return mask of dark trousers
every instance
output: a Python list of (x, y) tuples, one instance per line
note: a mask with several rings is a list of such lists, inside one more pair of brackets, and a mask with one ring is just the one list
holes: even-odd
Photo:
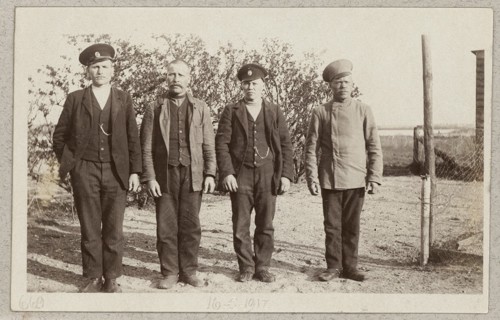
[(71, 180), (76, 208), (81, 228), (81, 248), (82, 254), (83, 276), (90, 278), (98, 278), (102, 276), (109, 279), (117, 278), (122, 275), (122, 262), (124, 241), (123, 230), (123, 222), (126, 203), (126, 191), (120, 185), (116, 171), (112, 163), (103, 163), (79, 160), (71, 172)]
[(324, 224), (324, 228), (326, 236), (325, 241), (326, 252), (325, 255), (328, 269), (355, 269), (357, 266), (360, 223), (360, 216), (364, 201), (365, 193), (365, 188), (357, 188), (359, 189), (335, 190), (322, 189), (321, 191), (323, 202)]
[(191, 275), (195, 274), (198, 267), (198, 254), (201, 237), (201, 227), (199, 218), (202, 196), (202, 191), (193, 192), (191, 185), (191, 170), (190, 166), (168, 166), (168, 192), (164, 192), (161, 197), (156, 199), (157, 241), (157, 247), (162, 275)]
[[(276, 196), (272, 194), (271, 182), (274, 170), (272, 161), (258, 168), (253, 168), (243, 165), (238, 174), (237, 178), (238, 188), (237, 192), (230, 194), (232, 207), (233, 237), (233, 241), (234, 249), (237, 255), (238, 263), (240, 272), (249, 271), (253, 272), (268, 269), (270, 265), (272, 253), (274, 249), (274, 234), (273, 221), (275, 212), (276, 200)], [(252, 209), (255, 209), (255, 223), (254, 244), (253, 244), (255, 255), (253, 253), (250, 232), (251, 215)]]

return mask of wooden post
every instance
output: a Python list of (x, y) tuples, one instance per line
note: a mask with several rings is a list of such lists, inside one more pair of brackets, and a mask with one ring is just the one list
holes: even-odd
[(422, 163), (420, 160), (420, 139), (422, 128), (422, 126), (416, 126), (415, 128), (414, 126), (413, 139), (413, 162), (412, 166), (416, 169), (418, 174), (422, 174)]
[(429, 223), (429, 245), (432, 246), (433, 236), (433, 204), (435, 185), (435, 156), (434, 151), (433, 130), (432, 107), (433, 109), (432, 92), (432, 82), (433, 78), (432, 73), (431, 57), (428, 39), (426, 35), (422, 35), (422, 47), (423, 65), (424, 99), (424, 139), (425, 161), (425, 168), (424, 173), (430, 177), (430, 200)]
[(424, 175), (426, 176), (422, 176), (421, 199), (421, 238), (420, 261), (420, 265), (425, 266), (428, 262), (430, 247), (430, 236), (429, 232), (430, 214), (431, 205), (430, 201), (431, 189), (431, 181), (429, 175)]

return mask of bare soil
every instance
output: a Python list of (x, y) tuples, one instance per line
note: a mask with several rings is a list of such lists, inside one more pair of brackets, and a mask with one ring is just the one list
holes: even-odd
[[(367, 196), (361, 219), (361, 237), (359, 247), (359, 267), (369, 278), (363, 282), (340, 279), (325, 283), (317, 280), (317, 274), (325, 268), (324, 251), (324, 236), (321, 197), (310, 196), (304, 183), (293, 184), (290, 192), (278, 198), (275, 222), (275, 247), (271, 271), (276, 275), (277, 281), (269, 284), (253, 281), (242, 283), (235, 281), (238, 269), (232, 243), (230, 196), (220, 194), (204, 195), (200, 217), (202, 224), (202, 237), (199, 258), (199, 275), (206, 283), (206, 287), (196, 288), (179, 283), (170, 292), (255, 293), (320, 293), (329, 292), (352, 293), (481, 293), (483, 289), (483, 235), (482, 182), (441, 181), (438, 185), (438, 202), (435, 207), (433, 240), (434, 245), (429, 264), (423, 267), (419, 265), (420, 237), (420, 178), (409, 176), (397, 177), (386, 177), (379, 194)], [(54, 195), (62, 193), (52, 188), (48, 194), (39, 193), (38, 203), (45, 201), (49, 209), (42, 213), (29, 213), (28, 236), (28, 292), (77, 292), (83, 281), (81, 274), (80, 238), (78, 221)], [(125, 215), (125, 232), (124, 275), (118, 280), (124, 292), (161, 292), (155, 286), (160, 278), (158, 259), (155, 247), (156, 237), (154, 207), (148, 206), (142, 209), (132, 206), (127, 208)], [(34, 210), (40, 203), (29, 207)]]

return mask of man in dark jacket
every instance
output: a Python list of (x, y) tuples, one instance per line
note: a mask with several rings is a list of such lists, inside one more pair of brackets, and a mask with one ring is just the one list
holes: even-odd
[(75, 203), (81, 228), (81, 241), (83, 276), (89, 280), (81, 292), (122, 292), (116, 280), (122, 273), (122, 262), (124, 241), (123, 232), (123, 222), (127, 190), (136, 192), (140, 184), (138, 174), (142, 171), (141, 153), (135, 114), (130, 95), (118, 89), (111, 87), (110, 83), (113, 73), (114, 48), (106, 44), (95, 44), (85, 49), (79, 56), (80, 62), (87, 67), (87, 73), (93, 84), (87, 88), (70, 93), (67, 98), (53, 135), (53, 149), (60, 164), (59, 173), (61, 179), (65, 179), (66, 175), (70, 173)]
[[(244, 96), (240, 101), (226, 106), (221, 116), (216, 137), (216, 154), (222, 188), (230, 193), (232, 206), (233, 242), (238, 261), (239, 271), (238, 281), (247, 282), (254, 277), (263, 282), (274, 282), (276, 277), (269, 270), (274, 244), (274, 234), (273, 221), (276, 204), (276, 196), (288, 191), (293, 176), (292, 147), (286, 122), (279, 106), (262, 99), (264, 80), (268, 72), (258, 64), (246, 64), (237, 73)], [(249, 229), (252, 209), (255, 209), (255, 219), (254, 250), (252, 250), (252, 243)]]
[(156, 199), (157, 248), (163, 277), (158, 284), (159, 289), (171, 289), (179, 280), (195, 287), (204, 286), (204, 281), (197, 276), (198, 262), (198, 253), (201, 237), (201, 228), (199, 216), (203, 191), (207, 193), (213, 192), (215, 184), (216, 165), (214, 143), (214, 132), (211, 120), (210, 111), (205, 102), (195, 98), (187, 91), (190, 81), (190, 67), (183, 60), (174, 60), (167, 65), (167, 82), (169, 89), (168, 93), (153, 103), (146, 109), (141, 128), (141, 142), (143, 150), (143, 160), (144, 168), (141, 180), (146, 183), (147, 192)]

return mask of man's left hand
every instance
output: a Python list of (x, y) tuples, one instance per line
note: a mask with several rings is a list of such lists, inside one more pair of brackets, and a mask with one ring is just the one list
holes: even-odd
[(137, 192), (140, 186), (139, 175), (136, 173), (132, 173), (134, 174), (130, 174), (129, 179), (129, 186), (128, 191), (130, 191)]
[(212, 193), (215, 189), (215, 182), (213, 177), (211, 176), (206, 176), (204, 180), (204, 184), (203, 191), (205, 193)]
[(290, 181), (289, 179), (285, 177), (281, 177), (280, 181), (280, 185), (278, 194), (282, 195), (288, 191), (290, 187)]
[(371, 181), (367, 183), (366, 189), (369, 195), (370, 194), (374, 194), (378, 193), (378, 187), (379, 187), (378, 183)]

